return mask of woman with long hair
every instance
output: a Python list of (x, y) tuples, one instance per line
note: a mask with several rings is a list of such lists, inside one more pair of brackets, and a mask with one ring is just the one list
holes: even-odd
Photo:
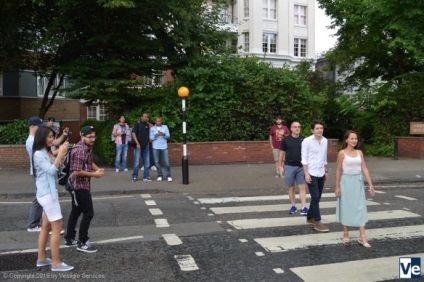
[(367, 210), (363, 177), (364, 175), (368, 183), (370, 195), (373, 197), (375, 193), (368, 169), (367, 168), (362, 151), (358, 149), (359, 138), (358, 133), (352, 130), (347, 130), (344, 135), (342, 149), (338, 154), (337, 160), (335, 193), (337, 198), (336, 215), (336, 221), (342, 223), (344, 232), (343, 239), (344, 244), (350, 243), (348, 227), (359, 227), (360, 235), (356, 242), (366, 248), (372, 247), (368, 242), (365, 235), (365, 225), (368, 221)]
[[(69, 271), (75, 268), (62, 262), (59, 257), (60, 235), (63, 226), (63, 222), (56, 184), (57, 172), (68, 150), (68, 142), (66, 142), (59, 147), (57, 157), (54, 156), (51, 150), (54, 139), (54, 132), (50, 127), (40, 126), (37, 131), (34, 138), (32, 162), (33, 162), (33, 173), (37, 189), (36, 196), (38, 201), (43, 208), (42, 225), (38, 240), (38, 250), (37, 267), (47, 266), (51, 265), (51, 271)], [(50, 238), (50, 246), (52, 259), (46, 257), (46, 246), (50, 230), (52, 230), (52, 234)]]

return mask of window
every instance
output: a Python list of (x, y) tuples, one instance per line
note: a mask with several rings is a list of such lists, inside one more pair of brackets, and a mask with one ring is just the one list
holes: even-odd
[(90, 120), (99, 120), (103, 121), (106, 120), (107, 116), (107, 109), (105, 104), (100, 104), (96, 105), (93, 105), (88, 107), (87, 110), (87, 119)]
[(249, 0), (244, 0), (244, 17), (247, 18), (249, 17)]
[(263, 18), (266, 19), (276, 19), (276, 1), (278, 0), (263, 0)]
[(263, 35), (263, 52), (266, 53), (276, 53), (276, 41), (277, 34), (265, 33)]
[(152, 86), (150, 87), (156, 86), (160, 86), (164, 84), (164, 75), (161, 73), (156, 73), (151, 77), (144, 77), (144, 86)]
[(306, 57), (306, 39), (301, 39), (295, 38), (294, 43), (294, 56), (297, 57)]
[(249, 33), (244, 33), (244, 45), (243, 49), (245, 52), (249, 52), (250, 48), (250, 42)]
[(295, 25), (301, 25), (306, 26), (306, 6), (296, 5), (294, 7), (294, 21)]
[[(49, 77), (47, 76), (39, 76), (41, 75), (37, 76), (37, 96), (44, 96), (44, 94), (47, 88), (49, 81)], [(50, 90), (49, 97), (51, 97), (54, 93), (55, 89), (58, 87), (60, 79), (60, 75), (57, 75)], [(64, 88), (66, 84), (69, 84), (66, 78), (65, 78), (62, 83), (60, 87), (60, 89)], [(58, 91), (57, 96), (65, 97), (65, 93), (62, 91)]]

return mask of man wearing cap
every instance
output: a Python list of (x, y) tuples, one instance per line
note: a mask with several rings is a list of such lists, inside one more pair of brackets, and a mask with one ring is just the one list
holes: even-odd
[(275, 178), (282, 177), (283, 173), (283, 164), (279, 162), (279, 158), (281, 142), (283, 140), (284, 136), (288, 136), (290, 133), (288, 129), (285, 125), (282, 124), (282, 119), (281, 115), (277, 115), (279, 116), (276, 116), (276, 124), (271, 127), (269, 135), (269, 140), (271, 149), (273, 153), (273, 156), (275, 164), (276, 174)]
[[(77, 250), (82, 252), (93, 253), (97, 251), (97, 248), (89, 243), (88, 230), (92, 219), (94, 215), (93, 204), (91, 194), (91, 177), (100, 178), (104, 173), (104, 169), (99, 168), (93, 161), (93, 157), (91, 153), (92, 146), (93, 146), (96, 139), (96, 133), (93, 126), (85, 126), (80, 129), (81, 140), (73, 148), (70, 155), (70, 181), (74, 182), (75, 193), (71, 193), (72, 201), (72, 207), (67, 226), (67, 232), (65, 236), (65, 245), (71, 246), (73, 245), (77, 245)], [(82, 213), (83, 215), (80, 223), (79, 234), (79, 241), (75, 240), (76, 232), (75, 228), (79, 217)]]
[[(40, 117), (32, 116), (28, 121), (29, 131), (29, 135), (26, 141), (26, 149), (28, 153), (30, 162), (30, 175), (33, 176), (32, 157), (32, 150), (34, 142), (34, 138), (39, 126), (42, 125), (43, 121)], [(30, 232), (41, 232), (41, 227), (40, 223), (42, 216), (43, 208), (38, 202), (36, 198), (33, 198), (32, 205), (30, 211), (28, 222), (27, 231)], [(36, 189), (35, 183), (34, 186)]]

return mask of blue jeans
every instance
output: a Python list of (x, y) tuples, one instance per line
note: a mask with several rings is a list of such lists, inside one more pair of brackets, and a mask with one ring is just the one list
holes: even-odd
[(149, 147), (148, 145), (144, 148), (140, 149), (140, 150), (135, 148), (134, 151), (134, 156), (133, 171), (132, 178), (138, 178), (139, 163), (140, 159), (140, 156), (142, 153), (144, 170), (143, 175), (143, 179), (149, 178)]
[(157, 169), (157, 175), (158, 177), (162, 177), (161, 161), (162, 159), (166, 170), (166, 177), (171, 177), (170, 167), (168, 153), (168, 149), (153, 149), (154, 161), (155, 159), (155, 165)]
[(321, 177), (317, 177), (311, 176), (311, 184), (308, 184), (309, 194), (310, 192), (311, 200), (309, 210), (307, 215), (307, 219), (315, 219), (315, 221), (321, 221), (321, 217), (319, 208), (319, 204), (324, 186), (325, 180), (325, 175)]
[(127, 169), (127, 157), (128, 145), (126, 144), (122, 144), (120, 145), (116, 144), (116, 152), (115, 163), (115, 167), (116, 169), (120, 169), (120, 165), (121, 157), (122, 155), (122, 169)]

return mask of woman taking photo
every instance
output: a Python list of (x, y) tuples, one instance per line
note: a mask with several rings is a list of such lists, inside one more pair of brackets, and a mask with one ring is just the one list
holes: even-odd
[[(47, 266), (51, 265), (51, 271), (69, 271), (75, 268), (62, 262), (59, 257), (60, 233), (62, 229), (63, 222), (56, 184), (56, 179), (58, 170), (68, 150), (68, 142), (66, 142), (59, 147), (56, 159), (53, 155), (51, 149), (54, 139), (54, 132), (51, 128), (44, 126), (40, 126), (37, 131), (34, 138), (32, 162), (33, 160), (33, 172), (37, 189), (36, 196), (38, 201), (43, 208), (42, 225), (38, 240), (38, 252), (37, 267)], [(50, 246), (52, 259), (46, 257), (46, 246), (50, 230), (52, 230), (52, 234), (50, 238)]]
[(342, 223), (344, 232), (343, 239), (344, 244), (350, 243), (348, 226), (353, 227), (359, 227), (360, 235), (356, 242), (366, 248), (371, 247), (366, 238), (365, 233), (365, 225), (368, 221), (363, 176), (364, 175), (370, 187), (370, 195), (373, 197), (375, 193), (371, 179), (363, 155), (362, 151), (358, 150), (358, 135), (355, 131), (347, 130), (344, 135), (342, 150), (338, 154), (336, 172), (336, 180), (335, 193), (337, 198), (336, 215), (336, 221)]

